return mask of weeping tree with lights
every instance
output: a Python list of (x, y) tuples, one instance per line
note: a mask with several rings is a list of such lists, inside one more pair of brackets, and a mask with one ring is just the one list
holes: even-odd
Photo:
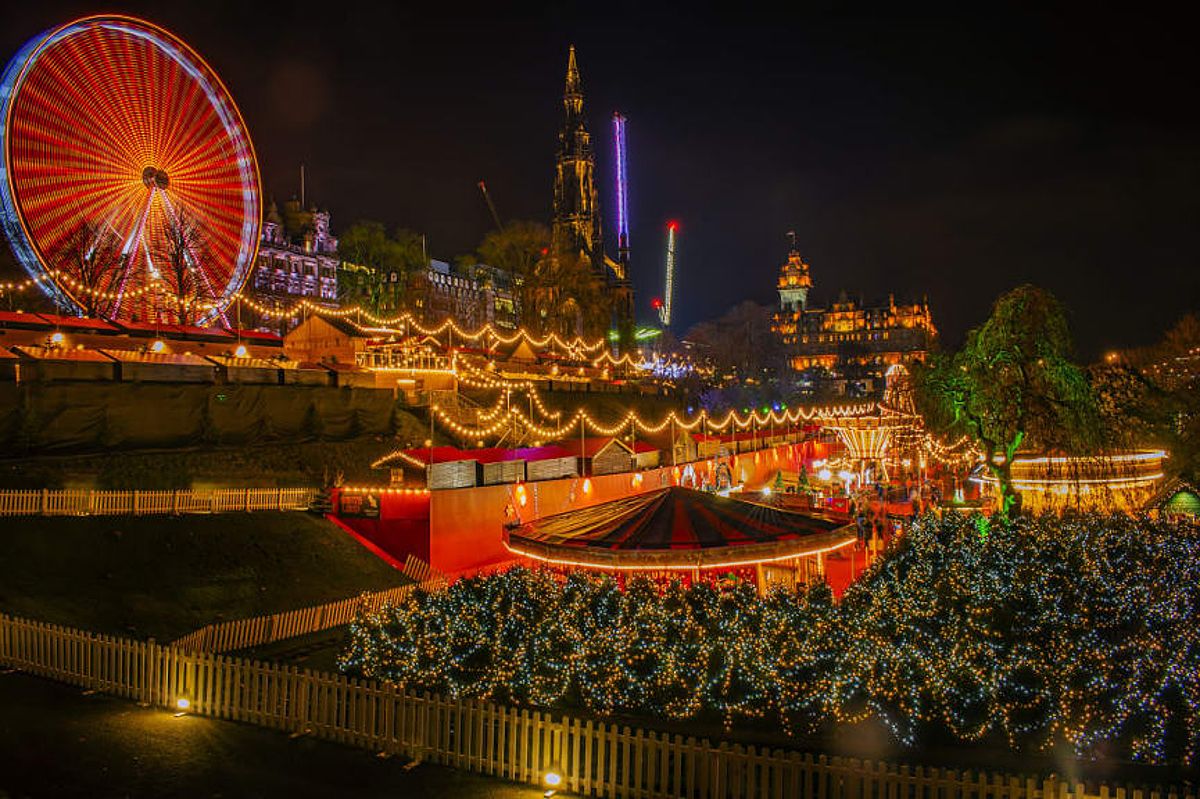
[(965, 433), (981, 446), (986, 464), (1000, 486), (1000, 513), (1005, 516), (1020, 503), (1011, 481), (1011, 467), (1016, 454), (1023, 449), (1052, 450), (1073, 453), (1092, 451), (1100, 444), (1099, 418), (1093, 393), (1084, 371), (1071, 360), (1072, 341), (1064, 308), (1051, 293), (1031, 285), (1023, 285), (999, 297), (988, 320), (968, 333), (966, 343), (959, 352), (938, 354), (916, 372), (915, 387), (918, 406), (932, 428), (950, 433)]

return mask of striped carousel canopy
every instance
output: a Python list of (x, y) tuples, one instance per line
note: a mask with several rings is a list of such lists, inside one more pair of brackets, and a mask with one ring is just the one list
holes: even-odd
[(855, 530), (843, 522), (824, 515), (792, 512), (740, 499), (728, 498), (681, 487), (669, 487), (535, 520), (506, 532), (505, 545), (516, 554), (552, 563), (607, 569), (655, 570), (728, 568), (809, 556), (846, 546), (855, 540)]

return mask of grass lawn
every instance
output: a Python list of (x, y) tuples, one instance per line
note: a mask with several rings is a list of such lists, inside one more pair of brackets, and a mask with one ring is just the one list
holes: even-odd
[(171, 517), (16, 517), (0, 521), (0, 612), (97, 631), (169, 641), (205, 624), (299, 608), (403, 584), (408, 580), (329, 522), (304, 512), (236, 513)]
[(15, 797), (352, 797), (460, 797), (464, 799), (534, 799), (541, 796), (541, 790), (425, 764), (406, 770), (403, 759), (377, 757), (370, 752), (307, 738), (290, 739), (286, 734), (246, 725), (191, 716), (177, 718), (164, 710), (148, 709), (100, 694), (84, 695), (77, 689), (17, 673), (0, 674), (0, 799)]

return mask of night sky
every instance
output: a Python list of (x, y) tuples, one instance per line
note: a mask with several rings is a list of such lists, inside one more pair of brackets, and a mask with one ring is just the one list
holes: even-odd
[[(511, 12), (508, 4), (420, 3), (401, 8), (335, 1), (249, 8), (230, 2), (116, 5), (171, 29), (198, 50), (224, 78), (249, 124), (268, 194), (282, 201), (298, 191), (300, 161), (308, 166), (308, 196), (332, 212), (335, 231), (360, 217), (426, 232), (433, 256), (447, 259), (472, 250), (492, 223), (475, 183), (485, 178), (503, 218), (548, 218), (567, 46), (576, 44), (599, 166), (609, 248), (615, 250), (610, 115), (619, 108), (628, 118), (634, 275), (642, 318), (650, 319), (649, 298), (661, 294), (666, 220), (681, 221), (676, 330), (718, 314), (742, 298), (775, 303), (774, 280), (794, 229), (817, 284), (809, 301), (822, 306), (842, 290), (868, 301), (928, 297), (945, 342), (957, 346), (965, 329), (982, 321), (997, 293), (1028, 280), (1047, 286), (1068, 303), (1082, 356), (1155, 340), (1176, 317), (1200, 306), (1196, 229), (1200, 216), (1200, 128), (1196, 99), (1198, 69), (1190, 24), (1136, 5), (1137, 16), (1112, 14), (1093, 5), (990, 13), (966, 3), (930, 11), (894, 4), (735, 17), (691, 7), (654, 13), (608, 3), (570, 8), (564, 4)], [(113, 5), (9, 3), (0, 13), (0, 49), (6, 58), (40, 29)]]

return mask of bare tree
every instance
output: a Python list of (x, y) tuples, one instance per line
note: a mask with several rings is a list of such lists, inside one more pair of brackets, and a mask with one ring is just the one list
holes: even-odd
[(115, 300), (112, 295), (118, 286), (126, 265), (121, 240), (111, 227), (84, 220), (69, 233), (60, 246), (57, 267), (69, 292), (79, 304), (87, 316), (97, 318), (110, 316), (115, 309)]
[(199, 315), (201, 302), (207, 299), (213, 299), (200, 270), (202, 264), (208, 253), (206, 236), (199, 221), (177, 208), (168, 218), (159, 255), (156, 261), (174, 301), (177, 324), (186, 325), (194, 324)]

